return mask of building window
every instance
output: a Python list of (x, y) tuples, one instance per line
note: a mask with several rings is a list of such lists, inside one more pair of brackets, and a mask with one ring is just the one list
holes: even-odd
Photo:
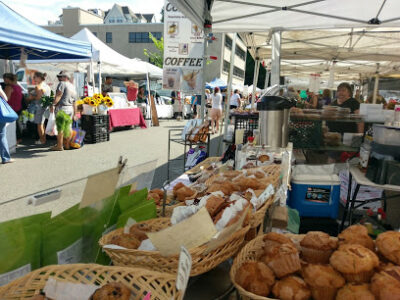
[(106, 43), (112, 43), (112, 32), (106, 32)]
[(246, 52), (240, 48), (238, 47), (236, 47), (235, 54), (243, 60), (245, 60)]
[(92, 32), (94, 36), (98, 37), (97, 36), (97, 32)]
[(231, 50), (232, 48), (232, 39), (227, 35), (225, 35), (225, 47), (226, 47)]
[(224, 71), (228, 73), (229, 73), (230, 67), (230, 63), (228, 61), (224, 60), (223, 63), (223, 71)]
[(233, 71), (233, 75), (238, 77), (243, 78), (245, 77), (245, 72), (239, 68), (238, 67), (234, 67)]
[[(149, 36), (149, 33), (147, 32), (130, 32), (129, 35), (129, 43), (150, 43), (152, 42)], [(152, 34), (156, 39), (160, 40), (162, 36), (162, 33), (160, 32), (152, 32)]]
[(120, 18), (118, 18), (117, 21), (117, 23), (123, 23), (123, 20)]

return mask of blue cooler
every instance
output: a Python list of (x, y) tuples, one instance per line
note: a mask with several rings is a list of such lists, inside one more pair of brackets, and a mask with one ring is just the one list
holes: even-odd
[(291, 184), (292, 188), (288, 196), (288, 205), (292, 208), (297, 209), (301, 217), (328, 217), (336, 219), (338, 214), (339, 201), (340, 197), (340, 180), (337, 174), (331, 174), (322, 171), (317, 167), (313, 170), (313, 166), (307, 166), (307, 172), (303, 173), (299, 170), (293, 173)]

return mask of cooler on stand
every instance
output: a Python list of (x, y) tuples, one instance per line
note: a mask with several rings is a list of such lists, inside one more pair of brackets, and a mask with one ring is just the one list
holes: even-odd
[(339, 177), (334, 171), (334, 165), (319, 166), (299, 165), (294, 167), (291, 183), (292, 189), (288, 196), (288, 204), (290, 207), (298, 210), (301, 217), (328, 217), (334, 219), (336, 219), (338, 215), (339, 202), (340, 196), (340, 181)]

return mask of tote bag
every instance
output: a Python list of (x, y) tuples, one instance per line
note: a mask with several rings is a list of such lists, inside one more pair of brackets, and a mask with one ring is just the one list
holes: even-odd
[(15, 112), (9, 105), (6, 100), (4, 100), (1, 96), (0, 99), (0, 123), (11, 123), (17, 120), (18, 119), (18, 115)]

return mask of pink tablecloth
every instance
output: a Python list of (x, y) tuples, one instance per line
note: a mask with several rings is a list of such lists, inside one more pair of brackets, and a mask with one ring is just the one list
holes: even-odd
[(132, 125), (139, 126), (142, 128), (147, 128), (146, 123), (143, 116), (141, 111), (140, 108), (128, 108), (124, 109), (111, 109), (108, 111), (109, 115), (110, 129), (111, 130), (115, 127), (130, 126)]

